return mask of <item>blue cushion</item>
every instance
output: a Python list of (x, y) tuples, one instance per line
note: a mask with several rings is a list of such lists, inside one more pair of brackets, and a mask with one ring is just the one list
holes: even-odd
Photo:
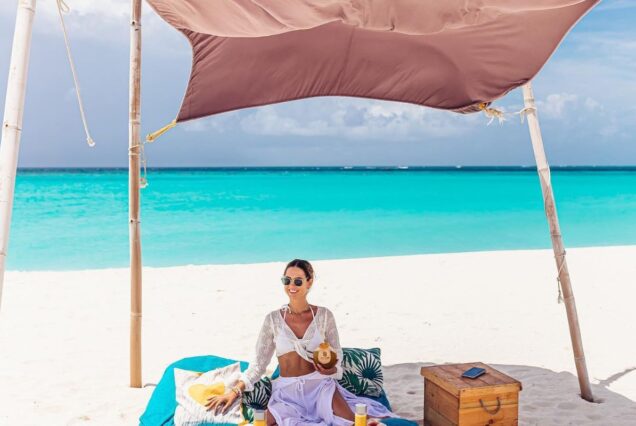
[(382, 404), (390, 411), (393, 411), (386, 395), (385, 391), (383, 389), (378, 397), (374, 397), (366, 396), (365, 397), (381, 403)]
[[(416, 422), (405, 419), (399, 418), (386, 418), (381, 421), (388, 426), (417, 426)], [(389, 411), (393, 411), (390, 404), (386, 394), (384, 390), (382, 390), (380, 396), (376, 397), (372, 397), (366, 396), (365, 397), (376, 401), (382, 403)]]
[(272, 374), (271, 379), (273, 380), (279, 377), (280, 375), (280, 368), (278, 365), (275, 370)]
[[(145, 411), (140, 418), (140, 426), (174, 426), (173, 417), (177, 406), (175, 393), (174, 368), (195, 371), (204, 372), (227, 366), (236, 362), (235, 360), (214, 356), (196, 356), (182, 359), (173, 363), (167, 367), (161, 379), (152, 394)], [(391, 418), (382, 420), (388, 426), (416, 426), (418, 423), (403, 419)], [(383, 390), (379, 397), (369, 397), (369, 398), (380, 402), (391, 411), (391, 406)], [(240, 361), (241, 371), (245, 371), (248, 366), (248, 362)], [(201, 425), (204, 426), (237, 426), (232, 424)], [(273, 379), (279, 376), (279, 369), (278, 366), (272, 376)]]

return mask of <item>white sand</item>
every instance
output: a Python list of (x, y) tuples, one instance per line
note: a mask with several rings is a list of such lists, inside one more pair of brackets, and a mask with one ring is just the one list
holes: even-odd
[[(515, 251), (409, 256), (314, 262), (318, 277), (310, 302), (328, 307), (335, 313), (343, 346), (381, 347), (388, 395), (398, 414), (414, 419), (422, 419), (422, 382), (418, 366), (433, 363), (484, 361), (522, 381), (520, 425), (636, 425), (636, 313), (635, 308), (636, 247), (629, 247), (574, 249), (568, 253), (590, 374), (596, 395), (605, 402), (591, 405), (579, 398), (564, 306), (556, 303), (555, 269), (551, 251)], [(127, 269), (58, 272), (7, 272), (0, 324), (0, 425), (136, 424), (154, 387), (128, 389), (129, 290)], [(284, 263), (263, 264), (146, 268), (144, 273), (143, 362), (143, 383), (157, 383), (166, 365), (182, 357), (209, 354), (249, 360), (264, 313), (287, 302), (278, 280)]]

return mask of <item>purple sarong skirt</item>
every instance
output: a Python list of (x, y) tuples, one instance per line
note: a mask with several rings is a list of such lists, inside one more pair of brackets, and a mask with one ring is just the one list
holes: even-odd
[(279, 377), (272, 381), (272, 393), (268, 405), (268, 410), (275, 419), (278, 426), (351, 426), (353, 422), (334, 415), (332, 404), (334, 392), (338, 390), (352, 411), (355, 412), (355, 404), (362, 403), (367, 405), (368, 417), (396, 417), (385, 406), (378, 402), (368, 398), (357, 396), (344, 388), (334, 378), (323, 375), (318, 372), (313, 372), (306, 375), (295, 377)]

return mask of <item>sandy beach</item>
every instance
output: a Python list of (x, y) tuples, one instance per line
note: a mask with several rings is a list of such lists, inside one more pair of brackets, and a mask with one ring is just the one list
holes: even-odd
[[(315, 261), (316, 281), (309, 302), (329, 307), (335, 314), (343, 347), (381, 347), (388, 396), (398, 414), (419, 421), (422, 417), (423, 389), (419, 366), (441, 363), (483, 361), (521, 380), (520, 425), (636, 425), (636, 341), (634, 337), (636, 288), (636, 246), (619, 247), (570, 249), (568, 255), (593, 390), (602, 403), (591, 404), (579, 399), (564, 305), (557, 303), (556, 273), (551, 250), (483, 252)], [(129, 289), (127, 268), (54, 272), (7, 272), (0, 323), (0, 425), (135, 425), (166, 365), (183, 357), (210, 354), (249, 361), (263, 315), (286, 302), (279, 280), (284, 263), (275, 263), (144, 268), (143, 359), (143, 389), (128, 388)]]

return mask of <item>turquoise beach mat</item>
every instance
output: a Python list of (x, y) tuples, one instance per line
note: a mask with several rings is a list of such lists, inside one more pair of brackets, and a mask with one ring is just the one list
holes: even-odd
[[(176, 407), (174, 372), (174, 368), (202, 372), (224, 367), (237, 362), (237, 360), (208, 355), (185, 358), (177, 361), (168, 366), (152, 394), (145, 411), (140, 418), (140, 426), (174, 426), (173, 418)], [(389, 426), (416, 426), (417, 423), (404, 419), (394, 418), (382, 420)], [(389, 402), (384, 392), (377, 398), (372, 398), (384, 404), (387, 408), (391, 409)], [(247, 369), (248, 363), (244, 361), (240, 361), (241, 369), (243, 371)], [(208, 426), (237, 426), (234, 424), (211, 424)]]

